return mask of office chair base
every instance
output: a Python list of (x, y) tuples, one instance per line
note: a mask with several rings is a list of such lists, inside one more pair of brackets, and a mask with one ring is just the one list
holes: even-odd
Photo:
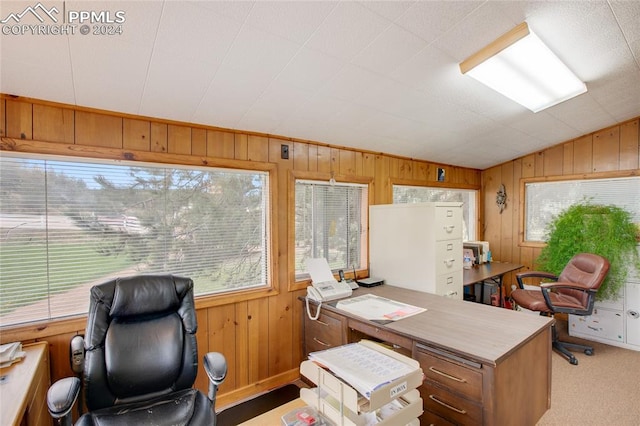
[(566, 342), (558, 340), (558, 332), (555, 323), (552, 327), (552, 346), (554, 350), (566, 358), (573, 365), (578, 365), (578, 360), (570, 350), (569, 352), (569, 348), (575, 350), (580, 350), (589, 356), (593, 355), (594, 351), (593, 347), (585, 345), (574, 343)]
[(576, 350), (582, 350), (585, 354), (589, 356), (593, 355), (594, 351), (592, 347), (584, 345), (573, 343), (557, 341), (553, 341), (553, 348), (567, 359), (573, 365), (578, 365), (578, 361), (576, 357), (570, 352), (568, 348)]

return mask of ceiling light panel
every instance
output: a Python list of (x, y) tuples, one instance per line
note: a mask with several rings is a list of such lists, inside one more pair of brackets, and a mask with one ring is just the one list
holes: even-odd
[(460, 64), (461, 71), (534, 112), (538, 112), (586, 92), (587, 86), (572, 73), (542, 41), (530, 30), (525, 22), (504, 35)]

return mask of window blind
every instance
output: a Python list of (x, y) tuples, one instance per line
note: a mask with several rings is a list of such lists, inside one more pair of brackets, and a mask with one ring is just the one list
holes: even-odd
[(393, 204), (404, 203), (437, 202), (463, 202), (463, 241), (470, 241), (476, 239), (476, 219), (477, 215), (476, 198), (477, 191), (462, 189), (404, 185), (393, 185)]
[(366, 267), (366, 240), (368, 197), (368, 185), (344, 183), (331, 184), (319, 181), (297, 180), (295, 186), (295, 264), (296, 278), (305, 277), (307, 273), (305, 263), (307, 258), (325, 257), (332, 270), (360, 268)]
[(634, 222), (640, 223), (640, 177), (631, 177), (596, 179), (550, 181), (540, 182), (525, 182), (525, 241), (545, 242), (548, 223), (562, 211), (574, 204), (584, 201), (594, 204), (614, 205), (624, 209), (631, 213)]
[(225, 169), (174, 167), (165, 167), (136, 163), (96, 163), (52, 158), (38, 159), (2, 155), (0, 162), (0, 326), (86, 313), (90, 286), (118, 276), (165, 273), (187, 276), (195, 280), (195, 294), (205, 294), (267, 285), (269, 273), (268, 196), (268, 173)]

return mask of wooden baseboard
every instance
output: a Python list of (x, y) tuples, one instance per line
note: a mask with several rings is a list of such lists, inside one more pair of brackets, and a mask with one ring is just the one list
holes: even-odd
[(260, 394), (300, 379), (300, 372), (299, 368), (293, 369), (269, 378), (229, 392), (219, 394), (216, 398), (216, 411), (220, 411), (228, 406), (232, 405)]

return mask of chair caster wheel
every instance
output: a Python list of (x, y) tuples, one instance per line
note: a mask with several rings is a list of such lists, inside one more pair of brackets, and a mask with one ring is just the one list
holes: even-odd
[(593, 353), (594, 353), (592, 349), (586, 349), (585, 348), (584, 353), (589, 356), (593, 355)]
[(578, 360), (576, 358), (572, 358), (569, 360), (570, 364), (574, 365), (578, 365)]

